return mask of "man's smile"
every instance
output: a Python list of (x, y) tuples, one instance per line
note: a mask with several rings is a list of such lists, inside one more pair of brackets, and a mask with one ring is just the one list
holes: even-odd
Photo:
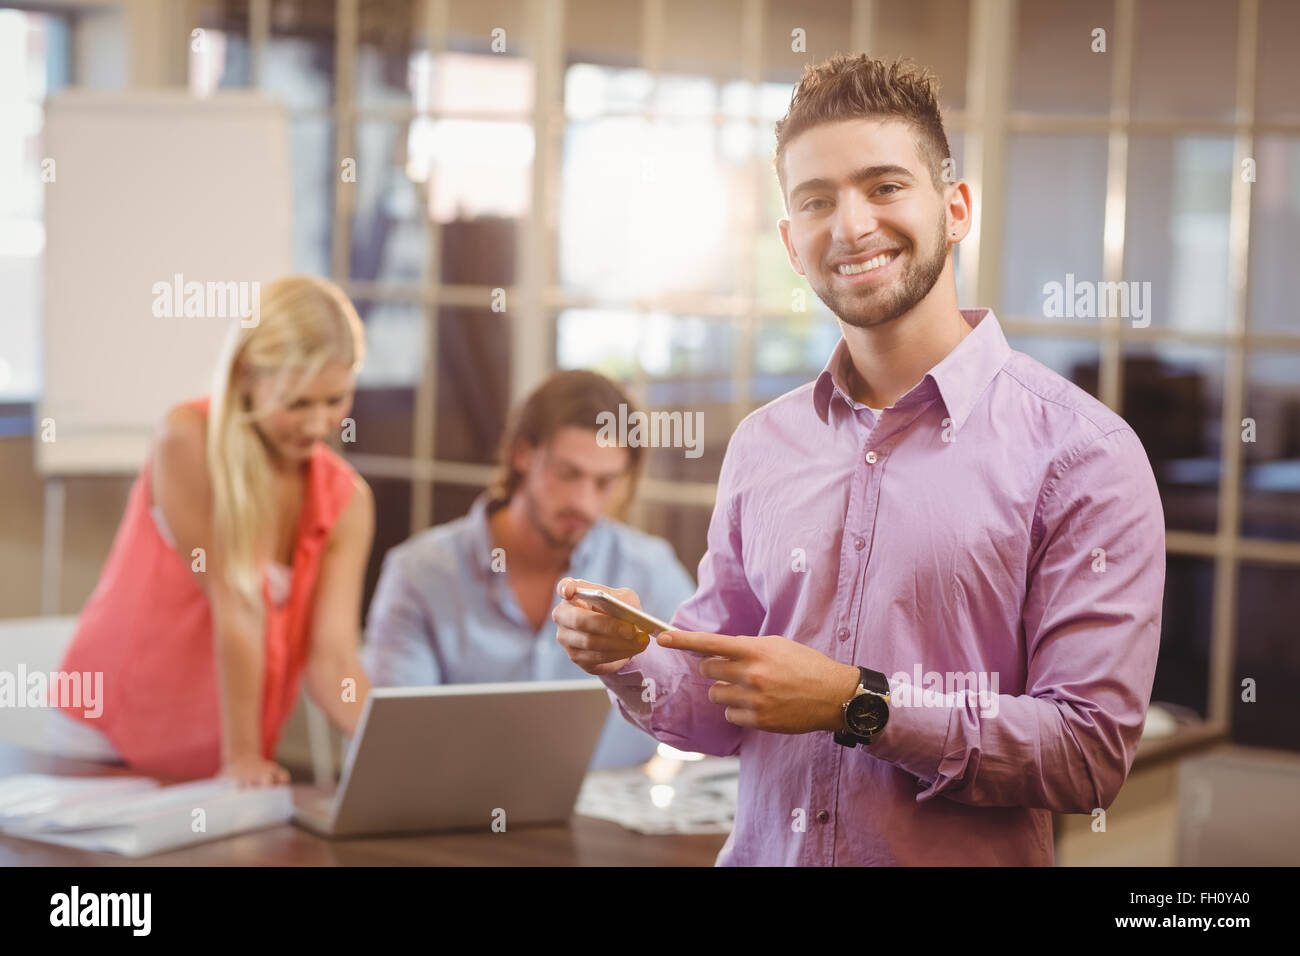
[(832, 273), (841, 283), (852, 286), (863, 285), (875, 282), (895, 271), (893, 265), (901, 254), (892, 250), (877, 255), (872, 258), (859, 262), (842, 262), (832, 269)]

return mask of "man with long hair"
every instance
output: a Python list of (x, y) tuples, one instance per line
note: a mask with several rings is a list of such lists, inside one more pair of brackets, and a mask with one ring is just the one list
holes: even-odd
[[(540, 385), (513, 413), (500, 443), (498, 477), (462, 518), (420, 533), (387, 553), (368, 618), (367, 671), (377, 686), (564, 679), (584, 676), (559, 647), (550, 613), (557, 602), (556, 583), (566, 575), (624, 582), (668, 614), (692, 594), (695, 585), (668, 542), (610, 518), (625, 509), (634, 494), (646, 449), (638, 444), (601, 443), (598, 433), (602, 415), (633, 404), (613, 382), (594, 372), (575, 370), (556, 373)], [(634, 765), (650, 758), (657, 747), (654, 739), (613, 712), (597, 746), (591, 768)]]

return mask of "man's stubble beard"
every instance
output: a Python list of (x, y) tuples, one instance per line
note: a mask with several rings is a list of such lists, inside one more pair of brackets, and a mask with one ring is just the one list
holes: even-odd
[(813, 284), (813, 290), (828, 308), (843, 322), (857, 328), (866, 328), (886, 324), (906, 314), (928, 295), (940, 276), (946, 263), (947, 249), (944, 220), (941, 214), (938, 224), (932, 255), (913, 264), (894, 291), (882, 299), (879, 293), (860, 294), (850, 291), (836, 294), (831, 283), (820, 288)]
[(523, 496), (526, 514), (530, 522), (549, 547), (560, 551), (571, 552), (576, 546), (579, 541), (570, 541), (555, 535), (545, 525), (540, 505), (529, 487), (525, 484), (518, 490)]

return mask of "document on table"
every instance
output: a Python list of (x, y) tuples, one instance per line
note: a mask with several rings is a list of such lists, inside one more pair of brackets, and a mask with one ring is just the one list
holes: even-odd
[(591, 771), (584, 780), (575, 809), (577, 815), (612, 821), (636, 832), (651, 834), (680, 833), (728, 834), (733, 826), (738, 794), (739, 757), (718, 758), (707, 757), (702, 760), (686, 762), (676, 774), (659, 782), (644, 767)]
[(36, 774), (21, 774), (0, 779), (0, 834), (92, 851), (107, 851), (137, 858), (289, 821), (294, 811), (289, 786), (241, 789), (235, 781), (219, 777), (163, 787), (151, 779), (138, 777), (101, 777), (85, 778)]

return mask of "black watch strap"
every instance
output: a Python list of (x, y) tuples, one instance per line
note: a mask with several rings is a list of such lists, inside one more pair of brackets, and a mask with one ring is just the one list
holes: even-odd
[(889, 693), (889, 686), (888, 679), (883, 673), (871, 670), (865, 667), (859, 666), (861, 686), (875, 693), (884, 695)]

